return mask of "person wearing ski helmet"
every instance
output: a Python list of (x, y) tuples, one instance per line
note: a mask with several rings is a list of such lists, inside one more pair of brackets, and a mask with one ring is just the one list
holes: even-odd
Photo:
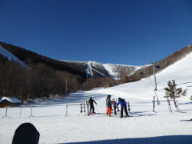
[(117, 110), (116, 112), (117, 106), (117, 101), (116, 103), (115, 99), (112, 99), (112, 104), (114, 111), (114, 115), (117, 115)]
[(123, 109), (126, 115), (127, 118), (129, 116), (127, 110), (127, 104), (125, 100), (119, 97), (118, 100), (117, 106), (118, 105), (120, 104), (121, 106), (121, 114), (120, 116), (122, 119), (123, 115)]
[(111, 95), (108, 95), (106, 100), (107, 112), (107, 116), (111, 116), (112, 103), (111, 102)]
[(88, 102), (90, 106), (90, 113), (95, 113), (94, 104), (94, 103), (97, 104), (95, 101), (95, 99), (94, 101), (92, 97), (90, 97), (90, 100), (89, 98)]

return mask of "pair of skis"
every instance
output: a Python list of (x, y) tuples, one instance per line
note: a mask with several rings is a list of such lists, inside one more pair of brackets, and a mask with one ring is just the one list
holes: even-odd
[(87, 115), (89, 116), (97, 113), (94, 112), (90, 113), (89, 109), (89, 105), (88, 101), (86, 101), (87, 109)]
[[(169, 99), (167, 97), (168, 107), (170, 112), (172, 112), (171, 104)], [(177, 113), (178, 112), (182, 112), (178, 107), (178, 106), (175, 100), (174, 103)]]

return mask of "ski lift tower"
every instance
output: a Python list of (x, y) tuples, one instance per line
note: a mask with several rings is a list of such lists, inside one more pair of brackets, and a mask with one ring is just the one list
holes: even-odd
[[(153, 63), (153, 72), (155, 84), (155, 89), (153, 89), (155, 95), (157, 98), (157, 103), (159, 106), (160, 102), (157, 95), (156, 90), (157, 92), (157, 86), (156, 75), (155, 74), (156, 70), (160, 68), (160, 66), (156, 65), (156, 67)], [(144, 72), (147, 74), (147, 78), (149, 76), (148, 72)], [(140, 74), (141, 75), (145, 74), (141, 71)], [(152, 86), (152, 88), (154, 87), (153, 86), (151, 82), (150, 80), (150, 82)], [(149, 79), (150, 79), (150, 78), (149, 77)]]
[(153, 72), (155, 85), (155, 89), (153, 90), (157, 91), (157, 85), (156, 74), (156, 70), (160, 69), (160, 66), (156, 65), (157, 66), (153, 65)]
[(67, 77), (66, 80), (65, 90), (66, 94), (68, 89), (67, 86)]

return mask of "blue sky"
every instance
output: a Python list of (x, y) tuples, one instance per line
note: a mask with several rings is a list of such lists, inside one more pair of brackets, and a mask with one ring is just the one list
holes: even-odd
[(84, 61), (96, 61), (102, 63), (124, 64), (133, 65), (142, 65), (158, 61), (164, 58), (186, 46), (192, 43), (192, 0), (0, 0), (0, 41), (6, 42), (32, 51), (51, 58), (61, 60)]

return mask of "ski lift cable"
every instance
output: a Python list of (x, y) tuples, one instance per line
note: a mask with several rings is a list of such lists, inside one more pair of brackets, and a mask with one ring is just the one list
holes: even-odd
[(158, 98), (157, 94), (154, 89), (152, 82), (149, 76), (148, 77), (148, 73), (147, 76), (149, 80), (153, 90), (155, 95), (157, 99), (157, 103), (160, 104), (160, 102)]

